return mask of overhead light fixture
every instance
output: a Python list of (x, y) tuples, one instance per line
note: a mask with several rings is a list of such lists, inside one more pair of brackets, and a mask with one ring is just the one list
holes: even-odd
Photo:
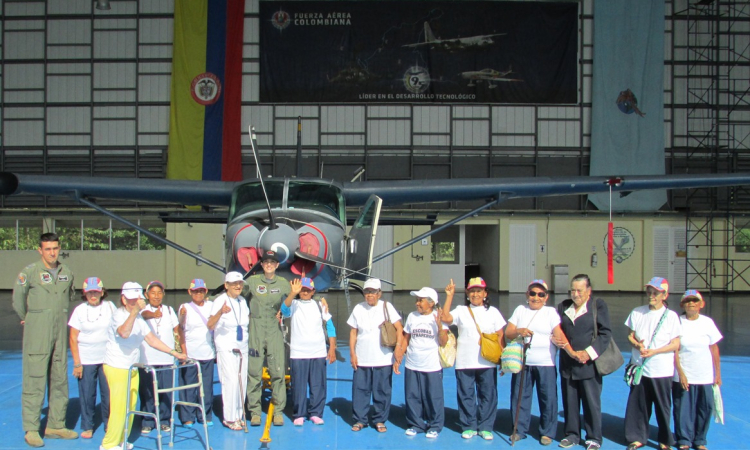
[(110, 10), (111, 8), (109, 0), (96, 0), (95, 3), (95, 8), (101, 10)]

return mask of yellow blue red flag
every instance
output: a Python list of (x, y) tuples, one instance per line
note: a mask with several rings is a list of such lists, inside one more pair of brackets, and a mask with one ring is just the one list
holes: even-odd
[(242, 179), (240, 138), (241, 128), (242, 50), (245, 0), (181, 0), (175, 2), (173, 61), (171, 92), (170, 125), (167, 178), (174, 179), (238, 181)]

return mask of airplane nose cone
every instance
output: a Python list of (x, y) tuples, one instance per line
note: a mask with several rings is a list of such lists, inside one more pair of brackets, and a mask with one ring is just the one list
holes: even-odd
[(299, 240), (297, 232), (291, 227), (285, 224), (278, 224), (276, 229), (264, 228), (259, 237), (258, 242), (258, 249), (262, 252), (269, 250), (276, 252), (281, 265), (289, 265), (294, 259), (294, 253), (299, 249)]

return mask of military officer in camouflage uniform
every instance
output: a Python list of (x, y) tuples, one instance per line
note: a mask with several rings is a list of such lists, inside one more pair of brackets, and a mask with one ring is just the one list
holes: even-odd
[(274, 405), (273, 425), (282, 426), (284, 422), (282, 413), (286, 404), (285, 367), (285, 346), (278, 313), (282, 302), (290, 292), (289, 281), (275, 273), (279, 263), (276, 253), (272, 251), (267, 251), (263, 254), (261, 262), (263, 274), (252, 275), (247, 281), (248, 295), (244, 296), (250, 300), (249, 351), (247, 405), (251, 415), (251, 426), (259, 426), (261, 422), (261, 406), (262, 376), (264, 356), (267, 360), (267, 365), (272, 385), (272, 399)]
[(60, 248), (58, 235), (52, 233), (41, 234), (39, 249), (41, 260), (29, 265), (20, 272), (14, 288), (12, 300), (14, 309), (20, 318), (23, 330), (22, 420), (26, 443), (34, 448), (45, 445), (40, 435), (40, 417), (44, 401), (47, 384), (49, 379), (49, 411), (45, 437), (57, 439), (75, 439), (79, 436), (74, 431), (64, 428), (68, 399), (67, 353), (68, 347), (68, 333), (67, 324), (70, 302), (74, 300), (74, 280), (70, 269), (57, 261)]

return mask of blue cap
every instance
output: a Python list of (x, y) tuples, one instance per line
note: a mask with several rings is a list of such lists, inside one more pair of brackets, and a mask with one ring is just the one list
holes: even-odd
[(208, 290), (203, 279), (193, 279), (190, 284), (189, 290), (194, 291), (192, 290), (196, 290), (203, 289)]
[(103, 282), (97, 277), (89, 277), (84, 281), (82, 289), (84, 293), (89, 292), (103, 292)]
[(658, 290), (664, 292), (668, 292), (669, 288), (669, 283), (665, 278), (659, 277), (653, 277), (645, 286), (650, 286)]
[(312, 279), (307, 277), (303, 277), (301, 280), (302, 287), (305, 288), (312, 289), (314, 290), (315, 289), (313, 280)]

